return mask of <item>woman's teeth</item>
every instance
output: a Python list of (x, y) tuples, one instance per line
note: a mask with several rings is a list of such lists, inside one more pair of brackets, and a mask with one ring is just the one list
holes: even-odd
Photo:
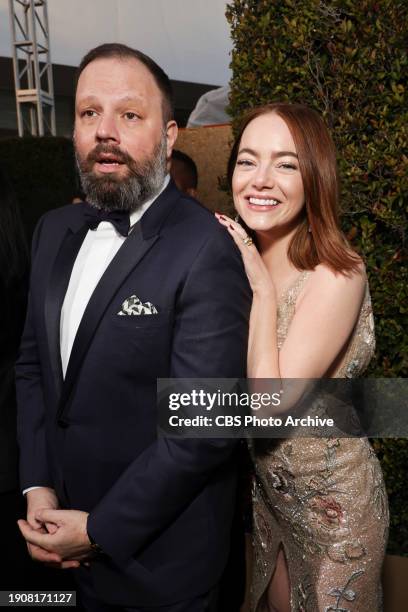
[(254, 205), (271, 206), (275, 206), (279, 204), (279, 201), (278, 201), (274, 199), (268, 199), (251, 197), (249, 199), (249, 203)]

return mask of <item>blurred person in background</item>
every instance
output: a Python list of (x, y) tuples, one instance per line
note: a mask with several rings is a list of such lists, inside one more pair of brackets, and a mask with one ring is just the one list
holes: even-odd
[(197, 167), (193, 159), (184, 152), (174, 149), (172, 153), (170, 174), (179, 190), (197, 199), (198, 174)]
[(26, 558), (26, 548), (15, 521), (24, 511), (23, 499), (18, 489), (18, 452), (16, 436), (16, 405), (14, 367), (23, 326), (26, 306), (28, 266), (28, 252), (20, 213), (14, 193), (4, 172), (0, 170), (0, 344), (1, 348), (0, 355), (0, 492), (1, 518), (7, 553), (7, 562), (3, 567), (0, 581), (3, 588), (13, 588), (17, 585), (19, 572)]
[(26, 514), (26, 504), (19, 487), (18, 476), (18, 451), (16, 429), (16, 405), (14, 368), (24, 323), (27, 301), (29, 261), (29, 254), (19, 206), (10, 182), (0, 168), (0, 358), (0, 515), (3, 533), (2, 542), (6, 552), (6, 557), (0, 576), (0, 589), (20, 590), (25, 589), (70, 589), (72, 577), (34, 563), (27, 554), (27, 546), (18, 529), (17, 520)]

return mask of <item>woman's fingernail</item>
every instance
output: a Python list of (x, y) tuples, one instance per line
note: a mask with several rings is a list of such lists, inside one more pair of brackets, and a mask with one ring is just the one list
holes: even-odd
[(234, 228), (231, 224), (229, 225), (230, 229), (234, 230)]

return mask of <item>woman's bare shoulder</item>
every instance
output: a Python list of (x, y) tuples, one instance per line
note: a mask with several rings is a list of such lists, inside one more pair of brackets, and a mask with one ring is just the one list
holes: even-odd
[(357, 270), (344, 272), (335, 271), (326, 264), (319, 264), (310, 272), (309, 281), (305, 284), (303, 297), (314, 295), (331, 294), (332, 297), (341, 293), (342, 294), (359, 297), (363, 294), (367, 281), (366, 270), (363, 260), (359, 259)]

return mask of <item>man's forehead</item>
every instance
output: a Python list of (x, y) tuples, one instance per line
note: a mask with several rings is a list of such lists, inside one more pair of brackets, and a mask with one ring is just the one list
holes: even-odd
[(89, 63), (83, 70), (78, 78), (77, 93), (82, 92), (90, 87), (99, 89), (105, 86), (107, 90), (114, 81), (116, 91), (119, 87), (123, 89), (129, 88), (129, 95), (134, 95), (134, 90), (141, 91), (149, 89), (151, 93), (156, 92), (159, 94), (159, 89), (152, 74), (144, 64), (135, 58), (128, 58), (110, 57), (108, 58), (98, 58)]
[[(131, 92), (127, 94), (123, 94), (119, 92), (112, 91), (110, 97), (112, 99), (119, 104), (124, 104), (136, 102), (139, 103), (146, 103), (146, 97), (136, 92)], [(77, 96), (77, 100), (82, 104), (94, 104), (100, 101), (100, 92), (97, 90), (93, 93), (84, 92), (84, 95), (81, 95), (81, 91)]]

